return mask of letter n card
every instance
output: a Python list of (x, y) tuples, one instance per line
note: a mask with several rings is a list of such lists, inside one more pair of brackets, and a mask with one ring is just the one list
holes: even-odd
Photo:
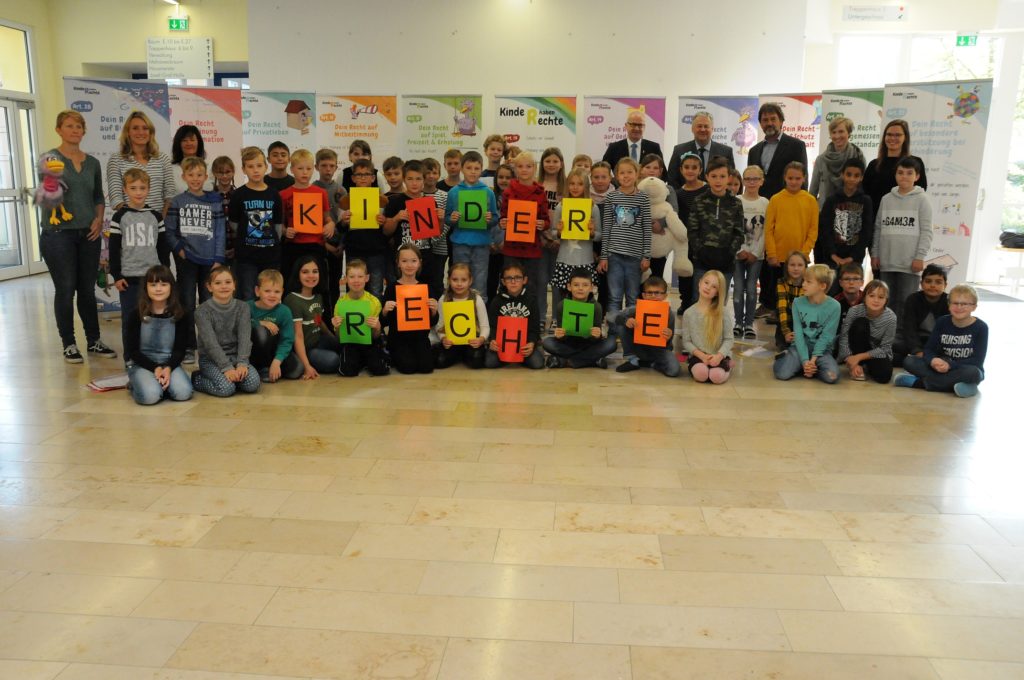
[(442, 232), (441, 225), (437, 212), (437, 206), (434, 197), (427, 196), (420, 198), (407, 200), (406, 207), (411, 238), (416, 241), (440, 236)]

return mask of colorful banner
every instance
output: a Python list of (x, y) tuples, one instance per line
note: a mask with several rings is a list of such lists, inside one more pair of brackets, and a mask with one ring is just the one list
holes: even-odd
[(596, 97), (584, 97), (583, 109), (578, 118), (580, 120), (577, 152), (588, 154), (596, 161), (601, 159), (610, 143), (626, 138), (625, 124), (628, 114), (635, 109), (645, 113), (646, 123), (643, 138), (659, 143), (664, 154), (665, 118), (665, 97), (628, 98)]
[(279, 92), (246, 90), (242, 92), (242, 137), (244, 146), (256, 146), (265, 150), (272, 141), (283, 141), (292, 152), (302, 147), (315, 152), (317, 143), (315, 108), (315, 95), (311, 93)]
[(483, 136), (481, 127), (482, 115), (482, 97), (478, 95), (439, 95), (435, 96), (403, 95), (401, 99), (402, 141), (404, 157), (417, 158), (431, 157), (441, 161), (445, 152), (452, 147), (463, 151), (474, 150), (481, 151)]
[(168, 92), (168, 87), (164, 81), (125, 80), (99, 80), (64, 77), (65, 98), (67, 108), (81, 113), (86, 122), (87, 133), (81, 143), (81, 149), (98, 159), (105, 174), (108, 158), (118, 151), (118, 140), (127, 116), (134, 110), (142, 111), (152, 122), (156, 129), (156, 139), (161, 149), (169, 154), (172, 136)]
[(539, 159), (544, 149), (551, 147), (560, 148), (569, 163), (576, 147), (576, 97), (539, 97), (495, 96), (494, 101), (494, 132), (504, 135), (508, 144), (519, 146), (522, 150), (531, 152)]
[(947, 268), (949, 285), (965, 282), (979, 191), (979, 183), (989, 110), (992, 102), (992, 79), (949, 82), (888, 85), (884, 90), (884, 120), (899, 118), (908, 121), (911, 133), (911, 153), (921, 158), (926, 168), (928, 184), (927, 194), (931, 200), (933, 239), (925, 264), (938, 264)]
[(862, 90), (834, 91), (823, 91), (821, 108), (822, 120), (820, 132), (819, 149), (824, 150), (830, 141), (828, 126), (833, 119), (840, 117), (845, 117), (853, 120), (854, 126), (850, 141), (861, 149), (868, 161), (876, 156), (880, 140), (882, 120), (882, 109), (884, 93), (883, 89), (866, 89)]
[[(242, 117), (241, 90), (234, 88), (170, 87), (168, 93), (171, 117), (171, 129), (176, 131), (181, 125), (190, 124), (199, 128), (205, 147), (208, 166), (219, 156), (226, 156), (232, 159), (236, 169), (235, 185), (239, 186), (246, 181), (240, 164), (240, 151), (242, 147)], [(212, 169), (208, 168), (211, 187), (214, 181)]]
[(822, 114), (822, 95), (817, 93), (811, 94), (794, 94), (760, 95), (758, 106), (771, 102), (780, 105), (784, 114), (783, 133), (802, 140), (806, 144), (808, 164), (812, 166), (820, 152), (819, 143)]
[[(712, 140), (733, 148), (735, 165), (741, 173), (746, 166), (748, 150), (764, 137), (757, 120), (758, 104), (758, 97), (679, 97), (678, 108), (678, 130), (677, 145), (693, 140), (692, 125), (694, 115), (704, 110), (711, 115), (714, 123)], [(671, 150), (664, 150), (668, 155)]]
[(367, 141), (378, 164), (387, 158), (398, 154), (397, 96), (359, 96), (335, 95), (316, 93), (317, 124), (316, 129), (316, 148), (332, 148), (338, 155), (339, 169), (349, 166), (348, 151), (351, 142), (358, 139)]

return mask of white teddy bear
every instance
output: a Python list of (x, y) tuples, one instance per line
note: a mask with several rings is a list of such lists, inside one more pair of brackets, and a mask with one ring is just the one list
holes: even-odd
[(638, 189), (650, 197), (652, 220), (660, 220), (666, 227), (662, 234), (652, 233), (651, 258), (666, 257), (670, 252), (674, 254), (672, 268), (677, 275), (684, 277), (693, 276), (693, 268), (688, 256), (688, 243), (686, 227), (666, 199), (671, 189), (665, 182), (655, 177), (648, 177), (639, 182)]

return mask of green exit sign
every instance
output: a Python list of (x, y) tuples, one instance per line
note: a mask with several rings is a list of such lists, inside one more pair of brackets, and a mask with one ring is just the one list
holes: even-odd
[(956, 47), (972, 47), (976, 46), (978, 37), (977, 34), (957, 34)]
[(170, 32), (188, 32), (189, 28), (189, 17), (168, 17), (168, 27)]

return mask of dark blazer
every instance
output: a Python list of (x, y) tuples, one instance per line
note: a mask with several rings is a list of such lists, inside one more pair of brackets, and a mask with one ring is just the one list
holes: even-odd
[[(630, 157), (629, 148), (630, 143), (627, 138), (609, 144), (603, 157), (602, 160), (610, 164), (613, 172), (614, 172), (616, 165), (621, 158)], [(659, 144), (650, 140), (645, 139), (641, 139), (639, 150), (639, 158), (642, 159), (647, 153), (653, 153), (663, 157), (661, 149)]]
[(750, 151), (748, 155), (748, 165), (756, 165), (761, 166), (765, 173), (765, 180), (759, 192), (762, 197), (770, 198), (785, 188), (784, 173), (785, 166), (792, 161), (800, 161), (805, 167), (805, 180), (802, 188), (807, 189), (807, 178), (809, 171), (807, 164), (807, 156), (806, 145), (803, 141), (782, 133), (769, 168), (764, 168), (761, 161), (762, 154), (764, 147), (764, 141), (757, 143)]
[[(680, 188), (682, 184), (682, 179), (679, 173), (682, 155), (689, 152), (697, 153), (698, 147), (696, 140), (691, 141), (676, 145), (673, 149), (667, 170), (667, 182), (676, 188)], [(728, 160), (730, 168), (735, 168), (733, 149), (727, 145), (712, 141), (708, 147), (707, 160), (717, 156), (723, 156)], [(703, 167), (699, 177), (705, 180), (705, 172)]]

